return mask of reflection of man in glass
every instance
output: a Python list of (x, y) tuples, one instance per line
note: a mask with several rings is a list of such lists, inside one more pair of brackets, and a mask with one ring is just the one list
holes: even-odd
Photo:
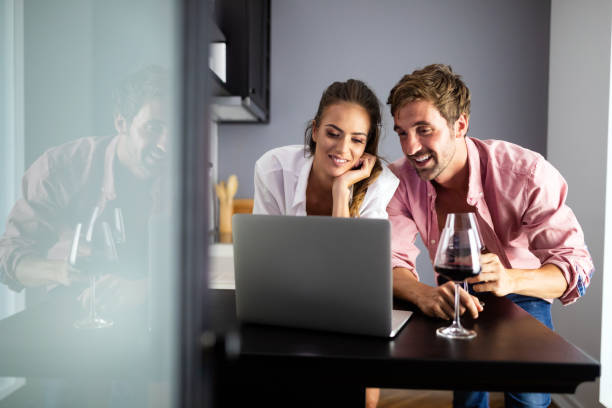
[[(100, 219), (109, 218), (115, 208), (121, 208), (125, 222), (126, 242), (124, 250), (124, 274), (101, 279), (107, 286), (114, 288), (113, 293), (120, 295), (122, 289), (144, 293), (145, 284), (134, 284), (146, 273), (147, 222), (158, 196), (158, 179), (166, 157), (168, 131), (166, 114), (167, 74), (160, 67), (149, 67), (134, 74), (123, 81), (115, 92), (115, 109), (114, 124), (118, 135), (100, 138), (86, 137), (48, 150), (32, 164), (23, 177), (23, 198), (16, 203), (9, 216), (5, 233), (0, 239), (0, 280), (14, 290), (19, 291), (26, 287), (69, 285), (82, 278), (79, 270), (67, 262), (76, 223), (89, 223), (93, 209), (97, 207)], [(83, 256), (93, 249), (83, 246), (80, 250)]]

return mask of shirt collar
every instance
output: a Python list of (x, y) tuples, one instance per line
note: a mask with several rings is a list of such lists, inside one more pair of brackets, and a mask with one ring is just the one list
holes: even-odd
[(301, 167), (298, 172), (298, 179), (294, 196), (292, 207), (295, 208), (301, 205), (303, 212), (302, 216), (306, 214), (306, 191), (309, 177), (312, 166), (313, 160), (313, 155), (306, 153), (307, 155)]
[[(472, 138), (466, 136), (465, 140), (467, 151), (467, 157), (469, 173), (468, 180), (468, 190), (466, 199), (469, 205), (473, 205), (484, 195), (482, 183), (480, 163), (480, 155), (478, 149), (475, 144), (471, 139)], [(437, 196), (436, 191), (431, 181), (426, 183), (427, 193), (429, 198), (433, 199)]]
[[(103, 202), (114, 200), (117, 198), (115, 179), (114, 165), (117, 157), (117, 150), (119, 138), (119, 135), (112, 138), (105, 151), (104, 162), (104, 170), (102, 192), (102, 198)], [(161, 204), (162, 185), (161, 176), (152, 181), (151, 188), (151, 198), (158, 208)]]
[(469, 205), (475, 205), (476, 202), (483, 197), (483, 190), (481, 169), (480, 162), (480, 155), (478, 149), (472, 139), (466, 136), (465, 139), (467, 150), (469, 173), (468, 186), (467, 201)]

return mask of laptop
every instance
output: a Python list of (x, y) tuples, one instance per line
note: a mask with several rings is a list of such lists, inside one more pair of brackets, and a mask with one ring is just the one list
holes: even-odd
[(374, 219), (340, 218), (321, 216), (286, 216), (235, 214), (233, 218), (233, 231), (236, 305), (238, 319), (243, 322), (277, 325), (393, 338), (413, 314), (409, 311), (392, 310), (392, 274), (390, 262), (390, 223), (386, 220)]

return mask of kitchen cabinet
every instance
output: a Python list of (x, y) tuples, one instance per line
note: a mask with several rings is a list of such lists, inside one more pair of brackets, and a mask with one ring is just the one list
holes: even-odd
[(213, 112), (217, 114), (219, 122), (241, 122), (245, 121), (267, 123), (269, 119), (269, 93), (270, 5), (270, 0), (216, 0), (215, 5), (215, 18), (219, 28), (225, 37), (226, 45), (226, 64), (227, 80), (223, 86), (227, 91), (227, 95), (213, 95)]

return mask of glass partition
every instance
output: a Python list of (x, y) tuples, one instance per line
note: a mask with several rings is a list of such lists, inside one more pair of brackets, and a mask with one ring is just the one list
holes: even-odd
[(0, 0), (0, 311), (0, 407), (108, 407), (170, 407), (179, 405), (179, 389), (182, 380), (180, 342), (186, 327), (194, 322), (179, 319), (180, 304), (184, 261), (180, 256), (182, 235), (181, 197), (190, 188), (183, 183), (181, 160), (186, 135), (191, 135), (182, 110), (185, 73), (194, 69), (183, 64), (185, 36), (183, 20), (185, 2), (166, 0)]

